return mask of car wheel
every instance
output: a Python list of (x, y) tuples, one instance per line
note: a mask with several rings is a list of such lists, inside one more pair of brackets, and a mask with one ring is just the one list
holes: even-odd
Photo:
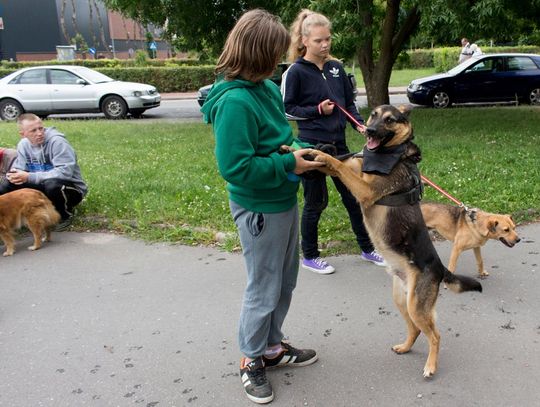
[(147, 109), (131, 109), (130, 112), (131, 116), (133, 116), (135, 118), (140, 118), (146, 110)]
[(451, 99), (449, 95), (449, 94), (444, 91), (436, 91), (432, 96), (432, 103), (433, 107), (438, 108), (445, 108), (451, 106)]
[(13, 121), (17, 119), (24, 111), (21, 105), (16, 101), (12, 99), (6, 99), (0, 102), (0, 118), (5, 121)]
[(117, 96), (107, 96), (103, 101), (101, 105), (101, 109), (105, 116), (109, 119), (122, 119), (126, 117), (128, 111), (127, 106), (125, 102), (121, 97)]
[(529, 104), (534, 105), (540, 105), (540, 88), (536, 88), (532, 90), (531, 90), (528, 97), (529, 99)]

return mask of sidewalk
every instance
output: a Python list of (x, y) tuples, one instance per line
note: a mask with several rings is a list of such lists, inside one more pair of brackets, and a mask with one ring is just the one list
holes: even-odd
[[(174, 93), (161, 93), (162, 100), (180, 100), (193, 99), (197, 99), (197, 92), (187, 92), (183, 93), (178, 92)], [(389, 94), (406, 94), (407, 87), (388, 87)], [(358, 88), (358, 96), (365, 96), (366, 92), (365, 88)]]
[[(18, 238), (15, 256), (0, 258), (0, 406), (5, 407), (39, 406), (43, 407), (108, 406), (193, 407), (255, 406), (244, 394), (238, 372), (239, 357), (236, 334), (245, 276), (242, 255), (209, 248), (164, 244), (149, 244), (113, 234), (60, 232), (37, 252), (29, 252), (30, 236)], [(426, 381), (421, 374), (427, 355), (427, 342), (422, 334), (409, 354), (396, 356), (389, 348), (403, 340), (407, 329), (392, 300), (391, 278), (382, 268), (360, 260), (358, 256), (339, 256), (328, 259), (337, 269), (334, 275), (322, 276), (301, 269), (285, 330), (294, 346), (315, 348), (319, 354), (318, 362), (309, 367), (277, 369), (267, 372), (276, 394), (272, 407), (343, 407), (362, 406), (387, 407), (477, 406), (481, 407), (538, 406), (538, 385), (540, 378), (540, 252), (540, 222), (517, 228), (523, 241), (511, 249), (491, 240), (483, 249), (486, 268), (492, 275), (482, 281), (484, 293), (455, 294), (442, 289), (437, 307), (441, 344), (439, 369), (434, 378)], [(458, 272), (474, 277), (476, 270), (473, 252), (468, 250), (459, 259)], [(447, 242), (436, 242), (436, 247), (443, 261), (448, 262), (451, 245)]]

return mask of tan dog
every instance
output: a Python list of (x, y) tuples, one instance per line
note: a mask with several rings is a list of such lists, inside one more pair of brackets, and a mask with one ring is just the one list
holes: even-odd
[(405, 341), (392, 347), (393, 352), (400, 354), (408, 353), (422, 331), (429, 343), (429, 354), (423, 370), (424, 377), (431, 377), (437, 369), (440, 341), (440, 334), (435, 325), (435, 307), (439, 292), (440, 283), (444, 282), (453, 292), (482, 291), (481, 284), (472, 278), (451, 273), (442, 263), (434, 247), (420, 209), (419, 201), (422, 188), (417, 164), (421, 158), (420, 150), (413, 142), (413, 128), (408, 118), (410, 109), (404, 107), (398, 108), (388, 105), (382, 105), (373, 110), (367, 123), (366, 136), (367, 142), (363, 154), (339, 160), (323, 152), (314, 150), (312, 154), (316, 161), (325, 163), (321, 170), (327, 174), (339, 177), (361, 205), (365, 224), (373, 244), (388, 264), (387, 271), (393, 275), (393, 299), (405, 321), (408, 333)]
[(60, 216), (49, 199), (42, 192), (32, 189), (24, 188), (0, 196), (0, 237), (6, 246), (6, 250), (2, 256), (12, 256), (15, 250), (14, 237), (14, 231), (20, 228), (23, 224), (27, 225), (34, 237), (34, 244), (27, 249), (32, 250), (40, 249), (43, 235), (45, 233), (44, 241), (50, 241), (51, 228), (59, 222)]
[(466, 210), (460, 207), (434, 203), (421, 203), (422, 214), (428, 228), (434, 229), (446, 239), (453, 242), (448, 268), (451, 272), (455, 272), (458, 258), (463, 251), (473, 249), (476, 261), (479, 276), (484, 277), (490, 275), (484, 268), (483, 259), (481, 253), (481, 247), (490, 239), (499, 240), (508, 247), (512, 247), (520, 241), (515, 225), (511, 217), (507, 215), (489, 213), (476, 209)]

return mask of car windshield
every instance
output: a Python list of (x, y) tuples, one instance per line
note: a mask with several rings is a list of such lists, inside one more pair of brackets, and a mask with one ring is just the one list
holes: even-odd
[(472, 58), (468, 59), (460, 64), (449, 70), (447, 73), (451, 75), (455, 75), (463, 71), (468, 67), (478, 61), (478, 58)]
[(82, 76), (88, 80), (94, 83), (100, 83), (111, 82), (115, 80), (101, 73), (91, 69), (84, 67), (75, 67), (74, 66), (73, 71)]

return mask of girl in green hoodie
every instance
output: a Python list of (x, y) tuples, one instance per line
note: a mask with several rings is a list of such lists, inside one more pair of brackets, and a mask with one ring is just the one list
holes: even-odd
[(218, 78), (201, 110), (207, 123), (212, 123), (216, 142), (215, 151), (219, 172), (227, 182), (231, 212), (239, 232), (247, 271), (247, 282), (240, 315), (239, 344), (243, 356), (240, 363), (240, 374), (248, 399), (258, 403), (267, 403), (273, 400), (273, 392), (265, 374), (265, 366), (309, 365), (318, 359), (315, 351), (297, 349), (282, 341), (284, 337), (281, 328), (288, 310), (296, 283), (299, 263), (298, 211), (297, 202), (298, 178), (290, 175), (313, 169), (322, 164), (302, 159), (311, 149), (299, 149), (293, 153), (279, 154), (281, 145), (293, 145), (292, 129), (286, 119), (280, 91), (276, 85), (268, 79), (290, 44), (290, 36), (277, 17), (263, 10), (252, 10), (243, 15), (229, 34), (216, 69)]

